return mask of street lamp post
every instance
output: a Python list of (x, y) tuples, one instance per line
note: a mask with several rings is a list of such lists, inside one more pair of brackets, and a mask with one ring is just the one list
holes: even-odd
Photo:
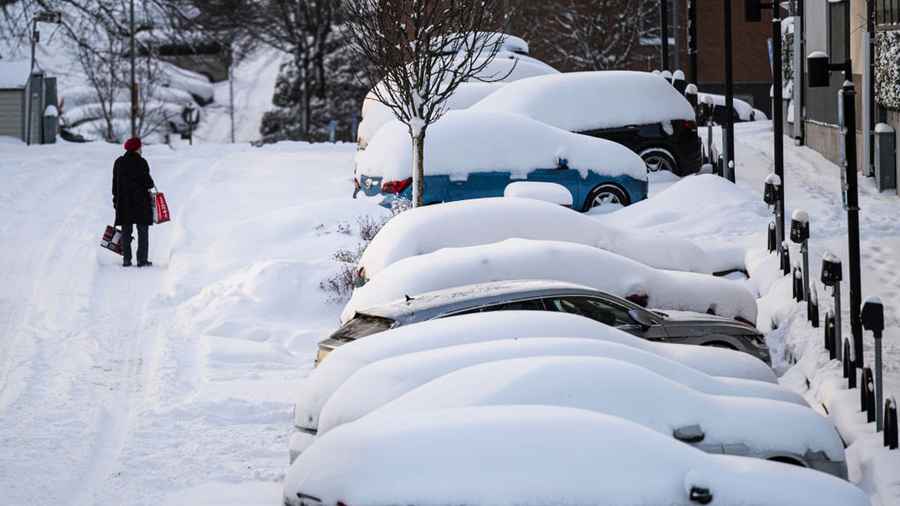
[(807, 56), (809, 87), (829, 87), (830, 71), (843, 71), (845, 80), (839, 95), (840, 99), (845, 158), (843, 167), (844, 185), (844, 206), (847, 212), (848, 230), (850, 301), (850, 320), (853, 343), (855, 366), (859, 368), (864, 367), (862, 339), (861, 306), (861, 291), (859, 218), (856, 141), (856, 92), (852, 80), (852, 63), (849, 58), (841, 63), (830, 63), (827, 53), (816, 51)]
[(659, 10), (660, 14), (661, 30), (660, 42), (661, 50), (662, 70), (669, 70), (669, 65), (668, 44), (669, 38), (668, 33), (669, 29), (668, 8), (668, 0), (660, 0), (660, 6)]
[(129, 4), (130, 48), (130, 82), (131, 108), (130, 115), (131, 137), (137, 137), (138, 96), (138, 92), (135, 73), (136, 60), (135, 49), (135, 31), (134, 0), (130, 0)]
[(784, 134), (783, 109), (782, 56), (782, 24), (780, 16), (780, 6), (777, 0), (766, 2), (759, 0), (745, 0), (745, 19), (749, 22), (761, 22), (761, 9), (772, 9), (772, 62), (773, 79), (772, 83), (773, 91), (772, 117), (774, 142), (773, 143), (773, 152), (774, 172), (782, 180), (782, 190), (779, 195), (779, 200), (776, 206), (776, 243), (779, 254), (781, 252), (785, 229), (784, 206), (784, 183), (783, 138)]
[(36, 63), (36, 45), (40, 40), (40, 33), (36, 27), (39, 22), (58, 24), (62, 21), (61, 12), (57, 11), (39, 11), (32, 19), (31, 50), (30, 67), (27, 86), (26, 101), (26, 145), (31, 145), (32, 118), (33, 114), (32, 107), (32, 92), (31, 88), (32, 78)]
[(734, 92), (733, 87), (733, 66), (732, 33), (732, 0), (723, 0), (724, 4), (724, 40), (725, 62), (725, 128), (726, 128), (724, 145), (725, 151), (725, 166), (723, 170), (726, 177), (730, 182), (735, 182), (734, 125), (733, 117), (734, 103), (733, 96)]
[(696, 6), (697, 0), (688, 0), (687, 8), (688, 22), (688, 48), (689, 70), (689, 82), (696, 84), (698, 83), (698, 61), (697, 38), (697, 15)]

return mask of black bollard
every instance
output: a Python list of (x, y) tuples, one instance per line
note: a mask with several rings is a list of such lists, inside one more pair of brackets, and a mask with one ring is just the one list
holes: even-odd
[(844, 378), (848, 379), (849, 384), (848, 388), (856, 388), (856, 377), (855, 370), (850, 359), (850, 345), (849, 340), (844, 339), (843, 344), (842, 362), (843, 370), (843, 374)]
[(886, 400), (884, 407), (884, 446), (892, 450), (898, 448), (898, 428), (897, 405), (896, 400), (892, 397)]
[(867, 423), (874, 422), (876, 413), (875, 406), (875, 389), (874, 380), (871, 368), (865, 367), (862, 371), (860, 394), (861, 409), (859, 410), (866, 412), (867, 418)]
[(790, 253), (788, 243), (787, 241), (783, 241), (781, 247), (781, 268), (784, 275), (790, 274), (791, 270)]
[(807, 311), (808, 319), (814, 329), (819, 327), (819, 313), (817, 291), (814, 283), (810, 288), (810, 300), (807, 301)]
[(829, 360), (834, 360), (836, 356), (835, 328), (834, 313), (829, 309), (825, 314), (824, 332), (825, 342), (825, 348), (829, 351)]
[(793, 269), (793, 286), (794, 298), (797, 302), (801, 302), (804, 296), (803, 283), (803, 273), (801, 268), (799, 265), (795, 265)]
[(768, 232), (768, 242), (767, 240), (768, 252), (771, 253), (776, 250), (776, 229), (774, 221), (769, 223)]

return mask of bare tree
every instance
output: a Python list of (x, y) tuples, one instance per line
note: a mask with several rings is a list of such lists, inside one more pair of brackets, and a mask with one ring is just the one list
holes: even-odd
[(364, 70), (370, 83), (378, 83), (373, 90), (378, 100), (392, 111), (397, 119), (406, 125), (412, 142), (413, 156), (413, 206), (423, 205), (424, 183), (424, 148), (427, 129), (445, 113), (447, 101), (461, 83), (479, 76), (488, 81), (495, 76), (482, 76), (501, 47), (502, 38), (492, 32), (503, 25), (503, 14), (497, 15), (502, 0), (344, 0), (355, 49), (366, 63)]
[[(568, 70), (598, 70), (621, 69), (634, 61), (640, 51), (641, 40), (659, 37), (659, 0), (547, 0), (540, 2), (522, 1), (517, 3), (514, 25), (529, 42), (535, 52), (542, 54), (549, 63)], [(538, 18), (541, 23), (533, 23)]]

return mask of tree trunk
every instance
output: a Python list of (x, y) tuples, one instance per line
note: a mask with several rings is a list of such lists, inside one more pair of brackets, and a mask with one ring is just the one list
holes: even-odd
[(413, 158), (414, 162), (412, 178), (413, 193), (412, 198), (413, 207), (419, 207), (424, 205), (424, 148), (426, 131), (423, 126), (418, 133), (413, 135)]

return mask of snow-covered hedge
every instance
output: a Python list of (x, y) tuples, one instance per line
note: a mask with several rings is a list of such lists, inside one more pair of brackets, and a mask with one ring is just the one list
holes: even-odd
[(581, 213), (557, 205), (530, 199), (518, 199), (498, 197), (448, 203), (411, 209), (393, 218), (378, 234), (361, 257), (360, 265), (368, 279), (373, 279), (384, 268), (404, 258), (433, 252), (443, 248), (462, 247), (493, 243), (512, 238), (573, 242), (607, 250), (656, 268), (706, 273), (724, 270), (718, 260), (691, 241), (676, 238), (655, 236), (609, 226)]
[[(467, 110), (448, 112), (428, 129), (425, 141), (425, 175), (449, 175), (452, 180), (465, 180), (469, 173), (476, 171), (509, 171), (513, 178), (523, 179), (534, 169), (553, 169), (563, 162), (586, 178), (589, 171), (610, 176), (627, 175), (639, 180), (647, 180), (646, 165), (640, 157), (624, 146), (607, 140), (576, 134), (513, 114)], [(369, 176), (383, 176), (385, 181), (402, 180), (412, 177), (413, 153), (408, 127), (399, 121), (392, 121), (381, 128), (364, 151), (359, 152), (356, 159), (358, 174)]]
[(347, 321), (358, 311), (410, 296), (457, 286), (504, 280), (553, 280), (575, 283), (623, 297), (646, 296), (650, 308), (704, 312), (711, 311), (718, 315), (755, 322), (757, 310), (755, 298), (744, 286), (733, 281), (705, 274), (654, 269), (631, 259), (594, 247), (570, 242), (510, 239), (497, 243), (459, 248), (444, 248), (431, 253), (408, 257), (388, 266), (355, 291), (342, 313), (342, 320)]
[(900, 110), (900, 31), (883, 31), (877, 33), (875, 37), (875, 74), (874, 78), (875, 86), (875, 94), (877, 102), (884, 107), (894, 110)]
[(603, 357), (626, 362), (644, 368), (697, 391), (713, 395), (770, 399), (809, 407), (801, 396), (778, 385), (757, 381), (712, 376), (656, 354), (621, 344), (590, 339), (568, 338), (519, 338), (447, 347), (402, 355), (375, 362), (362, 368), (350, 377), (331, 397), (322, 410), (318, 430), (320, 435), (339, 425), (352, 422), (415, 389), (451, 372), (480, 364), (517, 358), (554, 356)]

